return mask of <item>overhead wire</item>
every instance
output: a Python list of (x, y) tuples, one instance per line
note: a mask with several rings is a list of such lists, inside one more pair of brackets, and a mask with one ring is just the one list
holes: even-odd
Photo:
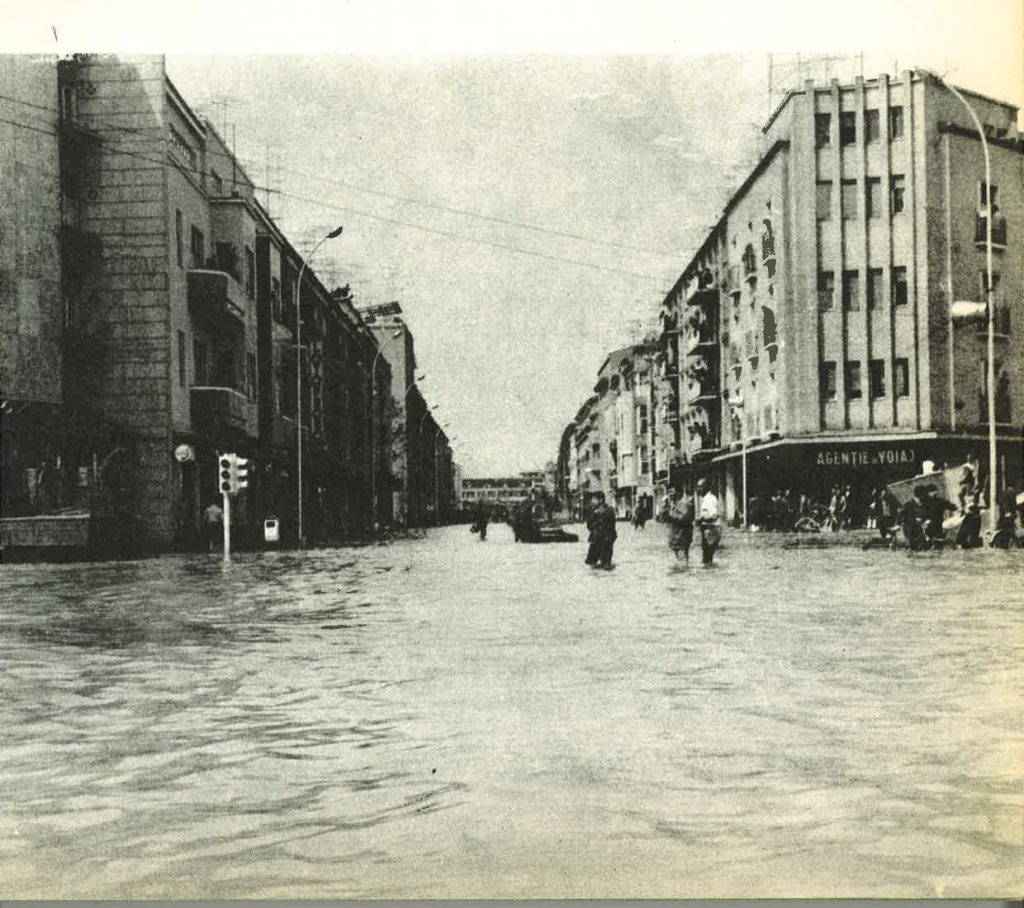
[[(631, 270), (593, 263), (475, 237), (461, 235), (455, 232), (416, 223), (349, 206), (275, 188), (260, 186), (247, 179), (254, 191), (268, 192), (318, 206), (347, 213), (460, 241), (571, 265), (652, 281), (661, 281), (656, 276)], [(164, 160), (148, 156), (142, 152), (125, 149), (94, 132), (93, 136), (97, 142), (114, 152), (138, 159), (158, 166), (164, 164)], [(58, 132), (0, 117), (0, 122), (54, 137), (59, 136)], [(54, 108), (35, 104), (0, 94), (0, 99), (57, 114)], [(200, 168), (175, 159), (176, 164), (199, 178), (204, 174)], [(125, 132), (153, 136), (141, 130), (100, 123), (99, 126)], [(231, 158), (229, 154), (207, 150), (207, 154), (213, 154)]]

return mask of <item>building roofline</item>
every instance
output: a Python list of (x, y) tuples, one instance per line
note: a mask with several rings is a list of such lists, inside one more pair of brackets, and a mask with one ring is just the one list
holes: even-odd
[[(952, 134), (973, 139), (980, 142), (981, 137), (976, 129), (972, 127), (967, 127), (947, 122), (940, 122), (937, 130), (941, 134)], [(1001, 138), (992, 136), (986, 136), (987, 145), (993, 146), (1016, 152), (1024, 155), (1024, 139), (1005, 137)]]
[(205, 124), (193, 110), (167, 74), (165, 69), (164, 73), (165, 87), (165, 93), (172, 101), (174, 105), (185, 118), (200, 137), (205, 140)]

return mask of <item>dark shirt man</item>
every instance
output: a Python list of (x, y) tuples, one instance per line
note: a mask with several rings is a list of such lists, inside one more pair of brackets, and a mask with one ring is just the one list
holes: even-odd
[(593, 495), (593, 506), (586, 523), (589, 534), (589, 546), (586, 563), (594, 567), (611, 568), (614, 543), (617, 537), (615, 512), (606, 504), (603, 492)]

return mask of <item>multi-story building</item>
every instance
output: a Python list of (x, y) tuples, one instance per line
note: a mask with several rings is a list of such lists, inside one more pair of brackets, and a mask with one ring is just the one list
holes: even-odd
[[(389, 439), (390, 417), (372, 406), (371, 371), (380, 385), (390, 385), (390, 368), (346, 294), (330, 294), (307, 267), (301, 289), (302, 357), (296, 362), (295, 336), (300, 257), (255, 199), (253, 183), (211, 125), (194, 113), (167, 77), (161, 57), (84, 56), (65, 61), (7, 58), (2, 65), (18, 104), (4, 138), (3, 165), (19, 195), (19, 206), (3, 205), (1, 288), (6, 313), (0, 355), (4, 376), (4, 514), (41, 513), (79, 499), (91, 509), (103, 536), (116, 535), (142, 549), (192, 546), (198, 539), (202, 508), (217, 495), (216, 454), (230, 450), (251, 459), (250, 487), (233, 508), (239, 541), (256, 538), (263, 517), (279, 516), (286, 537), (296, 533), (298, 495), (297, 420), (298, 362), (302, 370), (305, 537), (326, 538), (369, 526), (372, 440)], [(386, 472), (389, 459), (381, 456), (377, 469)]]
[(806, 86), (789, 94), (764, 128), (765, 151), (663, 304), (668, 411), (683, 472), (713, 475), (724, 492), (730, 517), (739, 508), (742, 460), (747, 459), (750, 492), (787, 487), (818, 495), (837, 483), (863, 490), (919, 472), (924, 462), (987, 461), (986, 327), (959, 324), (951, 317), (953, 300), (985, 300), (986, 218), (992, 218), (997, 432), (1004, 477), (1019, 483), (1024, 412), (1024, 336), (1018, 304), (1024, 297), (1024, 148), (1016, 130), (1015, 107), (965, 91), (984, 126), (991, 157), (991, 185), (985, 186), (981, 140), (963, 106), (947, 88), (927, 75), (907, 71), (900, 77)]

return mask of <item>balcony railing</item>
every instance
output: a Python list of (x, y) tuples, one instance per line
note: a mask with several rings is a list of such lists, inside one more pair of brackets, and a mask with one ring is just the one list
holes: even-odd
[(244, 394), (232, 388), (212, 386), (192, 386), (190, 394), (193, 426), (199, 433), (214, 435), (239, 434), (254, 438), (257, 434), (257, 421), (256, 404), (248, 399)]
[(213, 323), (226, 321), (245, 326), (245, 311), (241, 301), (245, 298), (243, 289), (227, 272), (209, 269), (190, 269), (187, 276), (188, 286), (188, 304), (193, 316)]

